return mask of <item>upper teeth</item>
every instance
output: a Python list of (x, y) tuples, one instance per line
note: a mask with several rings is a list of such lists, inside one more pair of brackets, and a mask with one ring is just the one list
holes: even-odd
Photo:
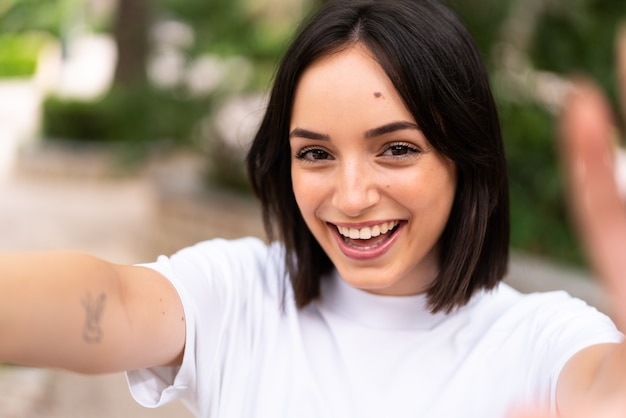
[(337, 226), (338, 231), (342, 236), (353, 239), (369, 239), (386, 233), (396, 227), (399, 223), (399, 221), (391, 221), (369, 227), (357, 228), (352, 228)]

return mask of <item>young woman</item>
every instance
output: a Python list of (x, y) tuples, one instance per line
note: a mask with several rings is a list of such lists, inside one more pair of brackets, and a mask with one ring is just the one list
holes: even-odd
[(199, 417), (503, 417), (515, 407), (528, 406), (536, 412), (559, 410), (563, 415), (576, 411), (583, 396), (606, 387), (615, 388), (626, 364), (619, 331), (606, 316), (561, 292), (523, 295), (501, 283), (508, 261), (508, 199), (504, 154), (497, 115), (483, 65), (469, 34), (450, 11), (433, 0), (360, 1), (331, 2), (302, 28), (279, 67), (266, 113), (247, 160), (251, 181), (262, 203), (271, 244), (255, 239), (207, 241), (145, 266), (119, 266), (76, 253), (12, 254), (0, 257), (0, 361), (96, 373), (127, 370), (132, 395), (145, 406), (158, 406), (177, 398), (186, 399)]

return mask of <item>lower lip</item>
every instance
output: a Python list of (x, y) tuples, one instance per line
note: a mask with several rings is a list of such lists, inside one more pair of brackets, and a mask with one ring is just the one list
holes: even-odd
[(377, 258), (385, 254), (393, 245), (406, 225), (403, 221), (397, 228), (397, 230), (386, 240), (377, 246), (365, 249), (356, 248), (345, 242), (335, 226), (331, 225), (333, 229), (336, 240), (340, 249), (345, 256), (351, 259), (363, 261)]

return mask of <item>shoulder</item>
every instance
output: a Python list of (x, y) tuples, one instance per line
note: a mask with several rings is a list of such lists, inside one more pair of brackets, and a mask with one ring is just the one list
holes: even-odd
[(538, 344), (542, 343), (554, 347), (555, 343), (580, 347), (591, 343), (612, 342), (619, 338), (619, 333), (610, 318), (582, 300), (571, 296), (565, 291), (542, 292), (523, 294), (503, 282), (492, 291), (479, 294), (468, 306), (468, 316), (476, 323), (480, 324), (483, 329), (498, 330), (513, 339), (517, 336), (521, 336), (534, 346), (535, 350), (539, 348)]
[(201, 242), (181, 250), (170, 257), (160, 257), (159, 261), (167, 259), (175, 263), (191, 262), (199, 266), (213, 270), (219, 269), (250, 270), (256, 267), (261, 268), (275, 267), (284, 263), (284, 250), (282, 244), (278, 243), (268, 244), (255, 237), (247, 237), (234, 240), (216, 239)]
[(606, 317), (595, 308), (589, 305), (583, 300), (573, 297), (564, 291), (537, 292), (531, 293), (522, 293), (505, 283), (500, 283), (495, 289), (481, 293), (469, 304), (470, 308), (476, 311), (507, 313), (513, 315), (521, 316), (526, 319), (533, 319), (556, 316), (565, 317), (585, 313), (598, 317)]
[(257, 238), (250, 237), (233, 240), (215, 239), (201, 242), (181, 250), (170, 256), (160, 256), (155, 262), (143, 265), (158, 271), (171, 281), (178, 288), (193, 288), (197, 291), (199, 287), (227, 292), (237, 292), (252, 286), (261, 290), (261, 286), (272, 293), (276, 293), (284, 281), (285, 276), (284, 247), (281, 243), (274, 243), (268, 244)]
[(556, 374), (568, 359), (577, 352), (592, 345), (618, 342), (623, 338), (611, 319), (606, 315), (584, 301), (571, 296), (566, 291), (557, 291), (523, 294), (514, 290), (503, 283), (490, 297), (486, 298), (486, 305), (492, 304), (498, 306), (496, 301), (500, 300), (501, 309), (495, 311), (498, 315), (491, 315), (491, 326), (500, 331), (515, 347), (526, 347), (527, 352), (531, 353), (542, 370), (549, 370)]

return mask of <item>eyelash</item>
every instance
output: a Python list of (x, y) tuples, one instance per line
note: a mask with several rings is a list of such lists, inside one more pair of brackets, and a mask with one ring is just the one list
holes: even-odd
[[(403, 142), (399, 142), (388, 144), (380, 155), (382, 156), (401, 159), (402, 158), (408, 158), (421, 152), (421, 149), (412, 144)], [(312, 146), (310, 147), (306, 147), (299, 151), (295, 156), (296, 159), (308, 162), (312, 162), (325, 160), (334, 159), (330, 153), (319, 147)], [(406, 153), (400, 155), (399, 154), (385, 155), (384, 154), (391, 151), (393, 153), (393, 148), (396, 151), (401, 150)], [(315, 158), (314, 155), (325, 156), (325, 158)]]
[(312, 147), (306, 147), (301, 150), (296, 154), (295, 159), (302, 160), (308, 162), (313, 162), (322, 160), (324, 159), (313, 158), (313, 154), (316, 153), (318, 155), (325, 154), (328, 158), (323, 158), (326, 159), (333, 159), (331, 155), (326, 151), (318, 147), (310, 146)]
[(400, 155), (390, 155), (390, 157), (395, 158), (407, 158), (414, 155), (421, 153), (421, 149), (418, 147), (412, 144), (404, 142), (399, 142), (397, 143), (392, 143), (386, 146), (385, 150), (383, 151), (383, 155), (389, 151), (394, 152), (390, 150), (395, 148), (396, 150), (401, 149), (407, 153)]

